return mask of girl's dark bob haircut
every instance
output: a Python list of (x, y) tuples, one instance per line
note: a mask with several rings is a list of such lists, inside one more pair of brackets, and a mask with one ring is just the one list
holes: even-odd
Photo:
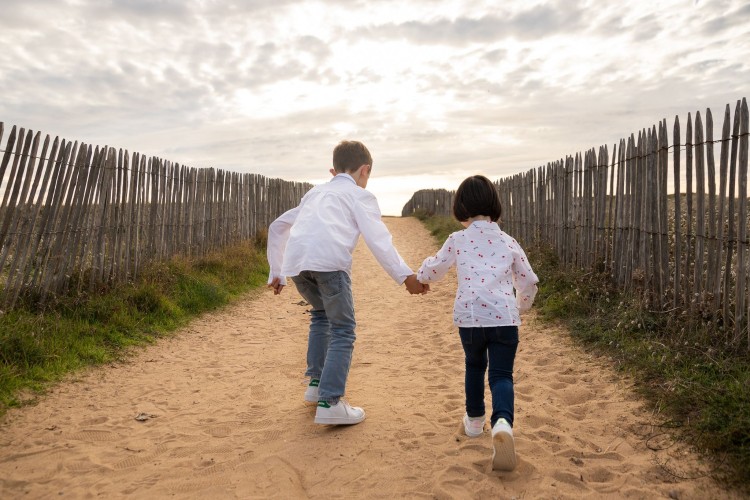
[(475, 175), (465, 179), (459, 186), (454, 196), (453, 207), (453, 215), (459, 222), (463, 222), (473, 217), (480, 216), (489, 216), (492, 222), (497, 222), (500, 218), (502, 209), (499, 195), (495, 186), (489, 179), (481, 175)]

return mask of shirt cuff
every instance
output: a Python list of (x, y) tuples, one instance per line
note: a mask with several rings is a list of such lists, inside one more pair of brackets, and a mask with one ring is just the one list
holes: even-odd
[(403, 275), (399, 275), (398, 279), (397, 281), (399, 285), (403, 285), (408, 277), (414, 274), (413, 272), (408, 273), (410, 274)]
[(269, 276), (267, 283), (269, 285), (272, 283), (274, 278), (277, 277), (280, 279), (279, 284), (285, 286), (287, 285), (287, 280), (285, 276), (274, 275), (273, 273), (270, 273)]

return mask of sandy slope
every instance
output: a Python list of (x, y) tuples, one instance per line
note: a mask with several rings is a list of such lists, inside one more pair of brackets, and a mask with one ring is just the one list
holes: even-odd
[[(455, 275), (450, 275), (427, 296), (411, 296), (392, 282), (378, 266), (363, 244), (357, 250), (353, 280), (358, 322), (358, 338), (348, 386), (348, 399), (367, 410), (367, 421), (349, 428), (313, 425), (314, 406), (303, 403), (307, 309), (292, 286), (275, 298), (270, 291), (195, 321), (175, 338), (153, 345), (126, 363), (93, 371), (56, 388), (36, 406), (10, 412), (0, 428), (0, 498), (117, 497), (133, 494), (138, 498), (558, 498), (733, 498), (704, 474), (709, 468), (650, 424), (653, 416), (634, 396), (629, 384), (599, 361), (573, 347), (562, 330), (541, 325), (531, 313), (522, 327), (516, 374), (516, 445), (520, 466), (510, 474), (490, 471), (491, 442), (487, 429), (481, 438), (470, 439), (462, 434), (463, 396), (463, 357), (451, 319)], [(387, 218), (396, 245), (412, 267), (436, 249), (429, 235), (415, 219)], [(142, 422), (133, 418), (141, 412), (154, 416)]]

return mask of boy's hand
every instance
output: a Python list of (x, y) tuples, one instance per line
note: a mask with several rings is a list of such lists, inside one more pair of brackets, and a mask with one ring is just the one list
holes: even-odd
[(266, 285), (270, 288), (273, 288), (274, 292), (274, 296), (280, 294), (285, 285), (280, 284), (280, 279), (279, 277), (275, 277), (270, 284)]
[(424, 285), (418, 281), (415, 274), (408, 276), (404, 282), (408, 292), (411, 294), (423, 294), (429, 292), (429, 285)]

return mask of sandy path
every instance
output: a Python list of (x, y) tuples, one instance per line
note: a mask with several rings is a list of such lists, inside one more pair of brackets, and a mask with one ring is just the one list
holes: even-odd
[[(128, 362), (89, 373), (56, 388), (36, 406), (10, 412), (0, 428), (0, 498), (121, 497), (132, 493), (138, 498), (482, 498), (732, 498), (707, 477), (680, 480), (657, 463), (665, 462), (680, 475), (698, 475), (707, 468), (683, 449), (670, 445), (668, 436), (646, 425), (650, 419), (626, 382), (603, 367), (603, 363), (574, 348), (562, 331), (541, 325), (531, 314), (522, 328), (516, 375), (516, 437), (520, 466), (510, 474), (490, 471), (491, 445), (488, 430), (481, 438), (469, 439), (462, 434), (463, 396), (463, 356), (451, 318), (455, 274), (439, 285), (428, 296), (410, 296), (380, 269), (364, 245), (358, 246), (353, 279), (358, 322), (358, 338), (348, 386), (348, 399), (367, 410), (367, 421), (349, 428), (313, 425), (314, 406), (303, 403), (307, 315), (293, 286), (276, 298), (269, 292), (196, 320), (178, 336), (148, 348)], [(437, 247), (416, 219), (387, 218), (397, 246), (409, 264), (415, 266)], [(141, 423), (133, 418), (141, 412), (155, 417)]]

